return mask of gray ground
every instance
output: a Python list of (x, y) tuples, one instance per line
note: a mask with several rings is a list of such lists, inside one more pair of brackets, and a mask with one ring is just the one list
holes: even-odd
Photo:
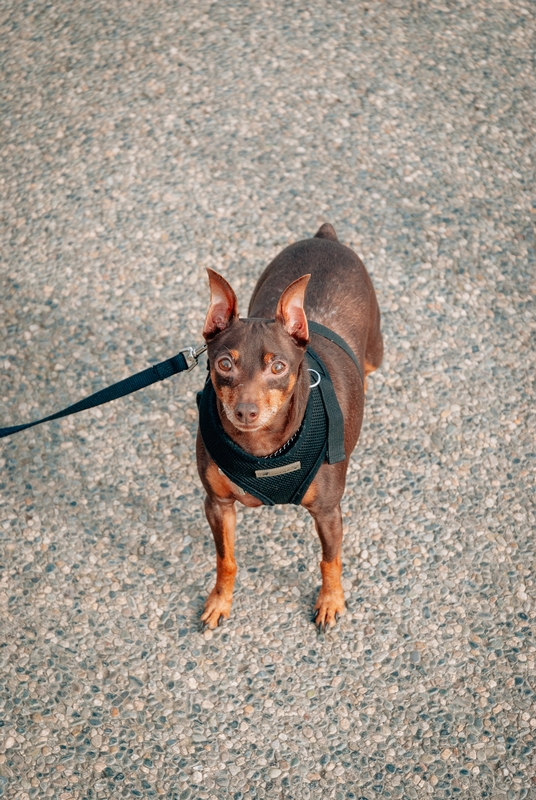
[(325, 220), (364, 258), (378, 290), (386, 345), (385, 363), (371, 380), (364, 429), (351, 466), (345, 500), (344, 579), (349, 609), (336, 631), (318, 637), (310, 620), (319, 581), (319, 547), (308, 515), (292, 506), (239, 514), (239, 577), (232, 619), (216, 632), (200, 633), (198, 618), (214, 577), (214, 554), (194, 462), (195, 393), (204, 380), (204, 367), (106, 407), (3, 440), (0, 451), (1, 631), (0, 796), (12, 798), (336, 798), (520, 798), (536, 796), (533, 510), (534, 430), (534, 213), (535, 77), (530, 65), (535, 6), (507, 0), (409, 2), (178, 1), (6, 1), (1, 18), (1, 424), (8, 425), (47, 413), (199, 341), (208, 295), (204, 267), (220, 270), (237, 289), (244, 309), (258, 273), (284, 245), (309, 235)]

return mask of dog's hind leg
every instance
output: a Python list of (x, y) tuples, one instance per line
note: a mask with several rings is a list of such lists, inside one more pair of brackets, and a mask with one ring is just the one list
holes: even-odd
[(380, 367), (383, 357), (383, 339), (380, 327), (380, 314), (377, 302), (374, 297), (365, 351), (364, 372), (364, 389), (366, 393), (366, 379), (369, 374)]

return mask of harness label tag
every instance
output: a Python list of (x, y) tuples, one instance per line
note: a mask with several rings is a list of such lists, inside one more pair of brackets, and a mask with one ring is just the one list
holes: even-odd
[(297, 471), (301, 469), (301, 462), (297, 461), (287, 465), (270, 469), (259, 470), (255, 470), (255, 477), (260, 478), (275, 476)]

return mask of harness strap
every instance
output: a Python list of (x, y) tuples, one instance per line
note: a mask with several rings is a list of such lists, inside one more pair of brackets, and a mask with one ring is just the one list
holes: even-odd
[(333, 464), (345, 460), (344, 437), (344, 419), (328, 370), (319, 355), (308, 345), (307, 350), (308, 357), (315, 362), (315, 364), (323, 378), (318, 385), (323, 404), (326, 412), (327, 426), (327, 459), (329, 464)]
[(178, 354), (164, 361), (154, 365), (140, 372), (101, 390), (87, 397), (63, 410), (39, 420), (29, 423), (0, 429), (0, 439), (28, 428), (96, 407), (142, 389), (150, 385), (168, 378), (178, 373), (191, 369), (191, 365), (182, 351)]
[(309, 330), (320, 335), (336, 344), (345, 351), (348, 356), (352, 359), (358, 370), (361, 380), (364, 386), (364, 381), (362, 369), (359, 360), (353, 351), (342, 337), (332, 330), (321, 324), (313, 321), (308, 321)]

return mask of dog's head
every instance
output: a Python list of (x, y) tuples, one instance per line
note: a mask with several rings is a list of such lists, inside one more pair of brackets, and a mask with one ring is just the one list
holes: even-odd
[(303, 306), (305, 290), (311, 275), (305, 275), (292, 283), (282, 294), (277, 305), (275, 320), (239, 318), (237, 299), (234, 291), (223, 277), (209, 269), (211, 300), (203, 332), (207, 344), (211, 378), (214, 388), (228, 419), (237, 430), (244, 432), (252, 432), (266, 428), (289, 404), (295, 388), (309, 338), (307, 321)]

